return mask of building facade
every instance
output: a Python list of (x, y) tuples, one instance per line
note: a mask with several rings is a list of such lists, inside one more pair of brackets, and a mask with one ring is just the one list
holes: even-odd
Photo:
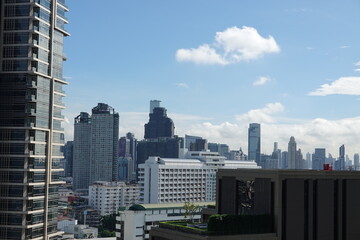
[(339, 156), (338, 160), (335, 161), (335, 170), (345, 170), (345, 146), (344, 144), (339, 147)]
[(256, 123), (252, 123), (249, 125), (248, 134), (248, 159), (251, 160), (255, 160), (256, 163), (259, 164), (261, 160), (261, 128), (260, 124)]
[(98, 103), (98, 105), (92, 109), (92, 116), (85, 112), (81, 112), (80, 115), (75, 118), (74, 131), (74, 141), (73, 186), (73, 190), (87, 192), (90, 184), (96, 181), (116, 181), (118, 177), (118, 151), (119, 123), (119, 116), (112, 107), (103, 103)]
[(74, 130), (73, 153), (73, 187), (72, 185), (74, 191), (87, 191), (88, 189), (90, 178), (90, 157), (91, 135), (91, 118), (89, 114), (85, 112), (81, 112), (74, 120)]
[(152, 113), (153, 113), (153, 109), (155, 108), (159, 108), (160, 106), (161, 101), (159, 100), (150, 100), (150, 108), (149, 112)]
[(144, 164), (139, 164), (139, 184), (141, 189), (140, 196), (140, 201), (143, 203), (149, 203), (153, 204), (160, 203), (197, 202), (205, 202), (206, 178), (207, 170), (199, 160), (193, 159), (173, 159), (154, 157), (150, 157)]
[(67, 84), (62, 75), (62, 68), (63, 62), (66, 58), (63, 52), (63, 38), (69, 35), (64, 26), (68, 23), (66, 16), (68, 9), (64, 0), (33, 1), (27, 0), (0, 0), (0, 7), (0, 133), (0, 239), (57, 239), (60, 233), (56, 229), (57, 215), (57, 188), (60, 183), (59, 172), (64, 170), (60, 168), (60, 162), (63, 157), (61, 150), (64, 143), (64, 129), (60, 126), (65, 117), (61, 114), (64, 105), (61, 99), (65, 96), (63, 86)]
[(325, 163), (326, 153), (326, 149), (324, 148), (316, 148), (314, 154), (312, 156), (312, 169), (315, 170), (322, 170)]
[(90, 160), (90, 184), (96, 181), (116, 181), (118, 174), (118, 151), (119, 129), (119, 114), (115, 112), (115, 109), (106, 104), (102, 103), (98, 103), (98, 105), (92, 109), (91, 124), (91, 137)]
[(119, 175), (119, 180), (124, 181), (132, 181), (136, 180), (137, 162), (137, 139), (135, 138), (133, 133), (128, 132), (125, 136), (120, 138), (119, 141), (119, 169), (118, 167)]
[(143, 164), (139, 165), (139, 184), (141, 189), (140, 200), (143, 203), (169, 203), (192, 202), (215, 201), (216, 193), (216, 173), (219, 168), (259, 168), (254, 161), (235, 161), (227, 160), (222, 156), (217, 153), (196, 151), (187, 153), (187, 159), (174, 159), (155, 157), (151, 157)]
[(64, 176), (67, 177), (72, 177), (73, 171), (73, 141), (67, 141), (64, 146), (63, 149), (64, 158), (65, 162), (65, 167)]
[(171, 118), (167, 117), (167, 109), (160, 107), (154, 107), (150, 101), (149, 122), (144, 125), (145, 129), (144, 140), (138, 142), (137, 147), (137, 154), (136, 167), (138, 168), (139, 164), (143, 164), (149, 156), (157, 156), (169, 158), (178, 158), (180, 153), (180, 146), (181, 140), (178, 136), (174, 135), (175, 126)]
[(223, 156), (216, 152), (204, 151), (190, 151), (185, 155), (186, 159), (196, 159), (200, 160), (206, 169), (206, 180), (205, 197), (205, 201), (209, 202), (216, 200), (216, 174), (219, 169), (230, 169), (245, 168), (254, 169), (261, 168), (254, 161), (240, 160), (242, 161), (236, 160), (228, 160)]
[(124, 182), (107, 182), (99, 181), (94, 183), (89, 186), (89, 205), (93, 208), (99, 210), (101, 216), (112, 214), (117, 212), (120, 207), (124, 207), (139, 203), (140, 195), (140, 189), (138, 185), (131, 184), (127, 184)]
[(340, 239), (357, 240), (360, 235), (360, 229), (357, 224), (360, 220), (360, 191), (360, 173), (353, 171), (326, 171), (304, 170), (269, 170), (235, 169), (220, 169), (217, 180), (218, 185), (216, 206), (218, 214), (241, 214), (260, 215), (265, 214), (271, 216), (273, 224), (273, 231), (280, 240), (300, 240), (307, 239), (330, 240)]
[(360, 166), (359, 155), (360, 154), (356, 153), (354, 155), (354, 168), (356, 171), (360, 170)]
[(288, 152), (287, 156), (288, 162), (288, 169), (296, 169), (296, 159), (297, 145), (294, 137), (292, 136), (288, 144)]

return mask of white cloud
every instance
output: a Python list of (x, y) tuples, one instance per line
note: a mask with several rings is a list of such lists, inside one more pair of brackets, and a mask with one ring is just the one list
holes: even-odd
[(353, 65), (357, 66), (360, 66), (360, 61), (358, 61), (358, 62)]
[(260, 35), (255, 28), (244, 26), (242, 28), (234, 27), (229, 28), (222, 32), (216, 32), (215, 41), (212, 45), (206, 44), (201, 45), (197, 48), (185, 49), (179, 49), (176, 53), (176, 59), (180, 62), (193, 62), (197, 64), (214, 64), (225, 65), (242, 61), (254, 60), (260, 58), (266, 54), (280, 52), (280, 48), (272, 36), (265, 38)]
[(275, 103), (268, 103), (264, 108), (251, 110), (246, 113), (241, 115), (237, 115), (236, 118), (238, 121), (242, 121), (247, 123), (252, 122), (265, 122), (269, 123), (275, 121), (272, 115), (279, 113), (284, 111), (284, 107), (281, 103), (277, 102)]
[(354, 69), (355, 72), (360, 72), (360, 68), (356, 68), (358, 69)]
[(360, 77), (342, 77), (329, 84), (324, 84), (314, 91), (309, 93), (309, 95), (314, 96), (324, 96), (336, 94), (353, 95), (360, 95)]
[[(277, 121), (271, 122), (256, 121), (261, 124), (261, 152), (269, 154), (272, 152), (273, 142), (278, 142), (281, 150), (286, 151), (290, 136), (294, 136), (297, 143), (297, 147), (302, 149), (303, 155), (307, 152), (313, 153), (314, 149), (318, 147), (322, 147), (326, 148), (326, 153), (332, 153), (334, 157), (337, 157), (338, 149), (340, 145), (345, 144), (346, 148), (346, 152), (351, 158), (354, 153), (359, 152), (358, 143), (360, 140), (360, 117), (332, 120), (321, 118), (307, 120), (287, 119), (288, 123), (282, 123)], [(241, 147), (247, 153), (248, 123), (242, 122), (234, 123), (226, 122), (215, 124), (209, 122), (205, 122), (192, 125), (185, 130), (187, 134), (201, 136), (205, 138), (210, 142), (227, 143), (231, 149), (238, 149)], [(182, 132), (184, 129), (178, 130)]]
[(215, 64), (225, 65), (229, 62), (224, 59), (217, 53), (215, 49), (211, 48), (209, 45), (205, 44), (203, 45), (202, 45), (197, 48), (185, 49), (181, 49), (177, 50), (176, 55), (176, 57), (177, 61), (182, 62), (193, 62), (197, 64), (210, 64), (208, 65)]
[(271, 81), (271, 78), (263, 76), (259, 77), (253, 84), (255, 86), (260, 86), (266, 84), (266, 83)]
[[(240, 125), (227, 122), (226, 122), (219, 124), (215, 124), (208, 122), (202, 122), (204, 123), (200, 123), (192, 125), (188, 128), (185, 130), (187, 130), (186, 134), (194, 135), (204, 137), (202, 138), (208, 139), (208, 142), (229, 143), (231, 142), (229, 140), (234, 143), (235, 143), (239, 142), (240, 138), (239, 138), (243, 133), (244, 129)], [(225, 139), (229, 139), (227, 140), (229, 141), (225, 141)]]
[(176, 86), (182, 88), (189, 88), (189, 85), (185, 83), (177, 83)]
[(339, 47), (342, 49), (347, 48), (351, 47), (350, 46), (344, 45)]

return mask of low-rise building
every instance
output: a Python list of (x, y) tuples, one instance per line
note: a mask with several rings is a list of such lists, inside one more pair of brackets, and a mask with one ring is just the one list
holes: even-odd
[(94, 227), (90, 227), (87, 225), (75, 225), (74, 228), (74, 235), (75, 239), (88, 239), (97, 238), (98, 236), (98, 229)]
[(98, 181), (89, 186), (89, 205), (93, 208), (99, 210), (102, 216), (118, 212), (117, 211), (120, 207), (129, 206), (134, 204), (139, 203), (140, 189), (138, 185), (132, 184), (127, 184), (124, 182), (112, 182)]
[[(129, 208), (124, 208), (119, 211), (119, 216), (116, 217), (116, 236), (117, 240), (149, 240), (149, 232), (152, 227), (157, 227), (159, 224), (159, 222), (166, 221), (174, 221), (185, 220), (185, 214), (184, 203), (178, 203), (174, 204), (140, 204), (134, 205)], [(193, 203), (199, 207), (198, 211), (194, 215), (192, 220), (197, 221), (201, 218), (200, 210), (204, 207), (215, 204), (214, 202), (201, 202), (197, 203)]]

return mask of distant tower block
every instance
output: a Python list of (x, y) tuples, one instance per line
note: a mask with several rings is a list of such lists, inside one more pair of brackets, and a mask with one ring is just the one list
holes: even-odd
[(160, 107), (160, 102), (162, 101), (158, 100), (150, 100), (150, 113), (153, 113), (153, 109), (157, 107)]

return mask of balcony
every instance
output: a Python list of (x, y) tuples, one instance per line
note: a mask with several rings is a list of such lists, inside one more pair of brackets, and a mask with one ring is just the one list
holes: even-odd
[(26, 96), (26, 100), (30, 101), (31, 102), (37, 101), (35, 100), (37, 99), (36, 95), (32, 94), (27, 94)]
[(27, 122), (26, 124), (25, 122), (25, 127), (35, 127), (36, 126), (35, 122)]
[(36, 109), (31, 108), (27, 108), (25, 111), (25, 113), (26, 113), (30, 115), (35, 115), (36, 113)]
[(65, 0), (58, 0), (58, 2), (57, 3), (62, 5), (63, 6), (67, 9), (68, 9), (68, 7), (65, 3)]
[(37, 85), (36, 81), (29, 79), (28, 79), (26, 83), (26, 86), (32, 88), (36, 88), (37, 86)]

